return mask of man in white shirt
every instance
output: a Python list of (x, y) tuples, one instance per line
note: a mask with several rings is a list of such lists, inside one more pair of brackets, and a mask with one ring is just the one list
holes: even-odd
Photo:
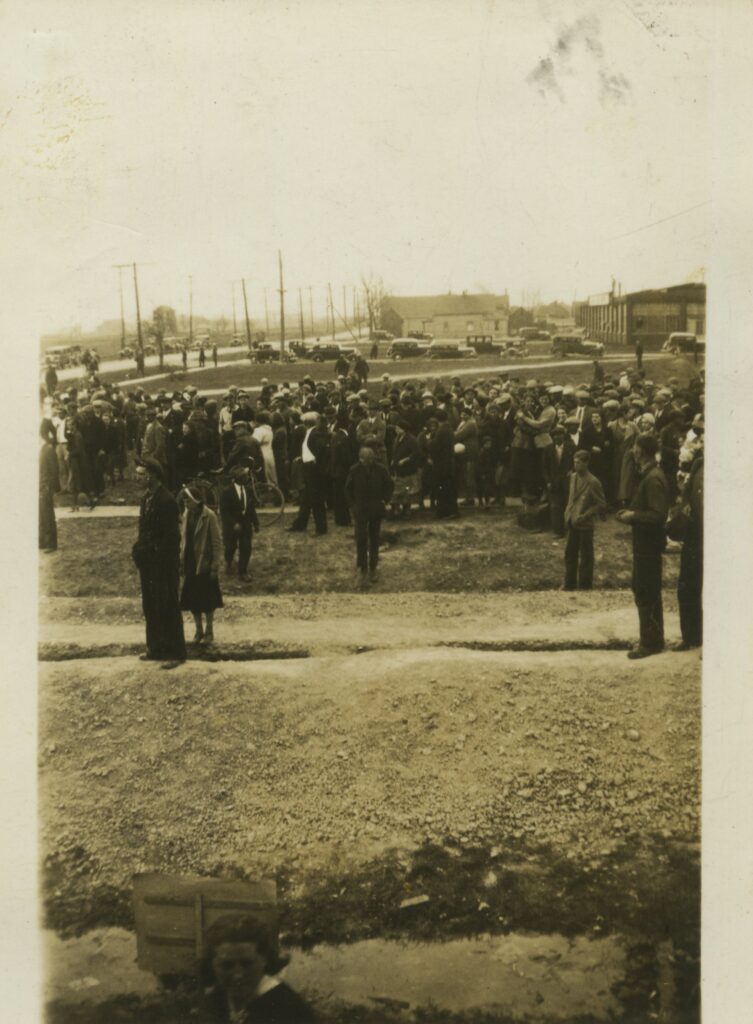
[(305, 412), (301, 420), (307, 429), (302, 443), (301, 456), (303, 468), (304, 487), (298, 515), (289, 529), (292, 532), (304, 532), (308, 524), (309, 516), (313, 513), (317, 535), (327, 534), (326, 504), (327, 466), (329, 452), (327, 431), (320, 428), (320, 416), (316, 411)]

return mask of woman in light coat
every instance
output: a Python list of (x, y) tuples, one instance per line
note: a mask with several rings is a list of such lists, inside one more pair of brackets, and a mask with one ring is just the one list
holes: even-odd
[(273, 448), (274, 431), (271, 426), (271, 420), (269, 414), (265, 412), (258, 412), (256, 418), (256, 426), (253, 432), (253, 436), (261, 446), (266, 481), (277, 486), (277, 473)]
[[(218, 521), (216, 514), (203, 503), (201, 492), (196, 488), (183, 488), (181, 495), (185, 506), (181, 526), (181, 566), (184, 578), (180, 602), (181, 610), (192, 612), (196, 628), (194, 642), (210, 644), (214, 641), (213, 628), (213, 618), (215, 610), (224, 606), (218, 580), (218, 575), (222, 545)], [(206, 626), (201, 622), (204, 615)]]

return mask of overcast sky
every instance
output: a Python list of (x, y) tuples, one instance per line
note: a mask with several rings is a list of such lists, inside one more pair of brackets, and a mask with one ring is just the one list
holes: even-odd
[[(231, 312), (231, 280), (247, 277), (252, 317), (263, 316), (262, 289), (276, 287), (276, 249), (283, 251), (291, 317), (296, 312), (298, 287), (312, 285), (318, 309), (330, 280), (338, 303), (342, 284), (356, 284), (362, 272), (377, 272), (396, 294), (508, 288), (513, 302), (537, 288), (545, 300), (606, 291), (613, 274), (627, 290), (699, 279), (707, 260), (709, 222), (707, 17), (701, 4), (678, 0), (656, 7), (643, 0), (590, 3), (513, 0), (360, 3), (323, 0), (289, 3), (184, 1), (38, 4), (5, 16), (5, 45), (24, 61), (11, 86), (6, 65), (0, 117), (4, 171), (10, 171), (19, 194), (1, 197), (4, 228), (17, 241), (15, 259), (34, 269), (33, 291), (22, 294), (43, 331), (80, 322), (86, 328), (119, 315), (115, 264), (139, 261), (143, 314), (162, 302), (186, 311), (189, 273), (194, 277), (194, 311), (211, 315)], [(127, 288), (126, 316), (133, 316), (133, 294)]]

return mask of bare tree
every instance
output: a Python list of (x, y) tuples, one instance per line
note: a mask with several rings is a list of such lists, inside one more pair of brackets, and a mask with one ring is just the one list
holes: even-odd
[(160, 369), (164, 369), (164, 339), (166, 335), (177, 333), (176, 316), (174, 309), (166, 306), (159, 306), (154, 309), (152, 316), (152, 321), (148, 329), (150, 334), (155, 340), (158, 352)]
[(382, 304), (387, 295), (383, 279), (371, 271), (367, 277), (364, 273), (360, 276), (366, 302), (370, 332), (374, 331), (378, 326), (380, 322)]

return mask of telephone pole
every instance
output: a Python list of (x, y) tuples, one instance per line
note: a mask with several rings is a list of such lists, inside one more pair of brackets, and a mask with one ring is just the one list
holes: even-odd
[(193, 298), (192, 279), (192, 275), (189, 275), (189, 347), (193, 341)]
[(278, 249), (279, 281), (279, 286), (278, 290), (280, 297), (280, 354), (282, 359), (285, 353), (285, 314), (284, 297), (285, 291), (283, 277), (283, 268), (281, 255), (281, 251)]
[(299, 297), (299, 313), (300, 319), (301, 341), (303, 341), (305, 337), (305, 331), (303, 310), (302, 293), (302, 289), (300, 288), (298, 289)]
[(335, 341), (335, 318), (333, 301), (332, 296), (332, 288), (329, 282), (327, 286), (328, 290), (329, 307), (331, 319), (331, 324), (332, 340)]
[(264, 305), (265, 315), (266, 337), (267, 341), (271, 340), (270, 339), (270, 334), (269, 319), (267, 297), (267, 290), (265, 287), (264, 292)]
[(314, 319), (313, 312), (313, 305), (312, 286), (308, 286), (309, 296), (309, 305), (310, 317), (311, 329), (312, 337), (315, 337)]
[(232, 299), (233, 321), (233, 335), (235, 336), (237, 333), (236, 308), (235, 293), (235, 283), (234, 281), (231, 283), (232, 287)]
[(245, 278), (241, 279), (241, 280), (245, 314), (246, 335), (248, 351), (251, 352), (251, 342), (250, 325), (248, 311), (246, 287)]
[(133, 269), (133, 274), (135, 294), (137, 325), (137, 333), (138, 347), (143, 366), (144, 351), (141, 320), (140, 313), (140, 307), (137, 274), (137, 265), (134, 261), (132, 265)]
[(343, 303), (342, 318), (347, 327), (347, 304), (346, 287), (344, 284), (342, 287), (343, 299)]
[(352, 287), (352, 302), (353, 314), (357, 327), (359, 340), (361, 336), (361, 327), (360, 312), (358, 300), (357, 290), (355, 286)]
[(121, 329), (121, 352), (125, 347), (126, 335), (124, 313), (123, 286), (122, 281), (122, 269), (130, 265), (126, 264), (122, 264), (118, 265), (112, 265), (119, 270), (119, 287), (120, 307)]

